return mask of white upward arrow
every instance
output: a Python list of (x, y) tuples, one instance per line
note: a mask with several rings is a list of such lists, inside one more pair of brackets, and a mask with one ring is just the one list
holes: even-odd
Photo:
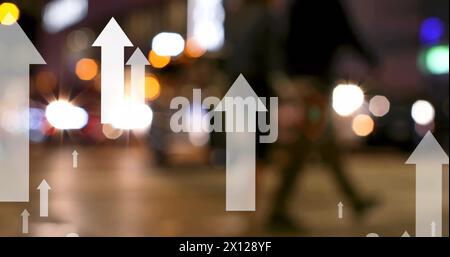
[[(406, 164), (416, 164), (416, 237), (428, 237), (433, 236), (442, 237), (442, 164), (449, 164), (448, 156), (433, 136), (431, 132), (428, 132), (406, 162)], [(430, 231), (430, 224), (435, 223), (434, 235)]]
[(409, 233), (406, 231), (402, 234), (401, 238), (402, 237), (410, 237)]
[(93, 44), (94, 47), (101, 47), (101, 124), (112, 124), (115, 110), (115, 106), (123, 100), (124, 96), (124, 47), (131, 47), (133, 45), (114, 18), (112, 18), (106, 26)]
[(267, 111), (266, 107), (260, 100), (242, 74), (241, 74), (234, 83), (221, 101), (215, 109), (215, 111), (226, 111), (225, 127), (226, 137), (226, 211), (255, 211), (255, 155), (256, 143), (255, 136), (256, 128), (256, 112), (263, 111)]
[(73, 163), (73, 168), (77, 168), (78, 166), (78, 155), (79, 155), (77, 151), (75, 149), (72, 153), (73, 161), (72, 159)]
[(338, 205), (338, 218), (341, 219), (343, 218), (343, 206), (344, 206), (342, 202), (339, 202)]
[(28, 225), (28, 218), (30, 215), (30, 213), (26, 210), (28, 209), (23, 209), (25, 210), (21, 213), (22, 219), (22, 233), (24, 234), (28, 234), (29, 230)]
[[(0, 202), (29, 202), (29, 83), (29, 68), (30, 64), (45, 64), (45, 62), (33, 44), (17, 22), (10, 25), (0, 25), (0, 117), (6, 117), (12, 117), (15, 121), (19, 121), (19, 125), (9, 130), (0, 128), (0, 134), (1, 150), (0, 157)], [(7, 14), (6, 19), (14, 20), (11, 14)], [(8, 122), (13, 121), (9, 118)]]
[(150, 64), (146, 57), (138, 47), (129, 59), (126, 64), (131, 66), (131, 83), (130, 98), (134, 103), (145, 104), (145, 66)]
[(37, 189), (40, 191), (40, 217), (48, 217), (48, 195), (48, 191), (52, 189), (51, 188), (48, 184), (45, 179), (44, 179), (38, 187)]

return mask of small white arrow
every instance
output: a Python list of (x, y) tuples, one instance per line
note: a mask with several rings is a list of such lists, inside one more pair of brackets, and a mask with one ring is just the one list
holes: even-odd
[(130, 97), (133, 102), (141, 104), (145, 104), (145, 66), (150, 64), (145, 56), (138, 47), (129, 59), (126, 64), (131, 66), (131, 84)]
[(442, 165), (449, 163), (448, 157), (430, 131), (424, 137), (406, 162), (406, 164), (416, 164), (416, 237), (430, 237), (430, 225), (433, 221), (435, 224), (435, 231), (434, 235), (438, 237), (442, 237), (442, 174)]
[(114, 121), (114, 116), (116, 105), (123, 100), (124, 96), (124, 47), (131, 47), (133, 45), (115, 19), (111, 18), (109, 22), (98, 37), (93, 44), (94, 47), (101, 47), (101, 124), (110, 124)]
[(48, 202), (48, 191), (52, 189), (51, 188), (48, 184), (45, 179), (44, 179), (38, 187), (37, 189), (40, 191), (40, 217), (48, 217), (48, 211), (49, 207)]
[(79, 155), (77, 151), (75, 149), (72, 153), (73, 160), (72, 158), (73, 164), (73, 168), (77, 168), (78, 166), (78, 155)]
[(226, 211), (255, 211), (255, 178), (256, 122), (256, 113), (260, 111), (265, 112), (266, 108), (242, 74), (241, 74), (233, 84), (214, 111), (226, 111), (226, 155)]
[[(0, 135), (1, 148), (0, 161), (0, 202), (29, 202), (29, 136), (28, 132), (29, 128), (29, 82), (30, 64), (45, 64), (44, 60), (18, 23), (15, 22), (10, 25), (0, 25), (0, 113), (0, 117), (5, 117), (4, 114), (9, 114), (18, 119), (20, 129), (13, 129), (15, 131), (1, 130)], [(8, 13), (4, 18), (10, 20), (16, 20)]]
[(338, 218), (341, 219), (343, 218), (343, 206), (344, 206), (342, 202), (339, 202), (337, 206), (338, 206)]
[(25, 210), (21, 213), (22, 219), (22, 233), (24, 234), (28, 234), (29, 230), (28, 225), (28, 218), (30, 215), (30, 213), (26, 210), (28, 209), (23, 209)]
[(402, 234), (401, 238), (402, 237), (410, 237), (409, 233), (406, 231)]
[(433, 221), (430, 225), (431, 227), (431, 237), (436, 237), (436, 222)]

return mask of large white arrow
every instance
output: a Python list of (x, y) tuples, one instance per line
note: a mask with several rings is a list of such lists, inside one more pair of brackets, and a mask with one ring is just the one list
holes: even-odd
[(266, 107), (260, 100), (242, 74), (241, 74), (215, 109), (215, 111), (226, 111), (225, 125), (226, 137), (226, 211), (255, 211), (255, 158), (256, 142), (255, 138), (256, 126), (256, 113), (260, 111), (267, 111)]
[(21, 213), (22, 219), (22, 233), (24, 234), (28, 234), (29, 230), (28, 223), (29, 225), (28, 221), (28, 217), (30, 216), (30, 213), (26, 210), (28, 209), (23, 209), (25, 210)]
[(101, 124), (111, 124), (113, 121), (116, 106), (123, 100), (124, 96), (124, 47), (131, 47), (133, 45), (114, 18), (112, 18), (92, 45), (96, 47), (101, 47)]
[(131, 66), (131, 83), (130, 97), (133, 103), (145, 104), (145, 66), (150, 64), (146, 57), (138, 47), (129, 59), (126, 64)]
[[(29, 202), (29, 86), (29, 68), (30, 64), (45, 64), (45, 62), (35, 47), (21, 28), (16, 22), (10, 25), (0, 25), (0, 116), (4, 120), (0, 125), (0, 202)], [(15, 18), (9, 17), (12, 21)]]
[(51, 188), (48, 184), (45, 179), (44, 179), (38, 187), (37, 189), (40, 191), (40, 217), (48, 217), (48, 211), (49, 207), (48, 200), (48, 191), (52, 189)]
[(442, 232), (442, 165), (450, 163), (447, 155), (433, 136), (431, 132), (428, 132), (406, 162), (406, 164), (416, 164), (416, 237), (429, 237), (433, 236), (442, 237)]

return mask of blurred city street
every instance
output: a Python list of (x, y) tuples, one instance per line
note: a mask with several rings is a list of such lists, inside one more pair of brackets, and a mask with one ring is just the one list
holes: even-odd
[(404, 235), (432, 237), (449, 236), (449, 182), (448, 163), (449, 141), (449, 0), (330, 0), (324, 1), (288, 0), (9, 0), (0, 2), (0, 236), (314, 236), (365, 236), (398, 237)]
[[(377, 194), (379, 205), (362, 220), (355, 220), (350, 209), (345, 207), (346, 202), (339, 190), (319, 164), (308, 165), (307, 172), (299, 183), (292, 200), (291, 214), (308, 230), (303, 233), (277, 233), (265, 231), (261, 220), (264, 216), (277, 181), (276, 167), (271, 167), (259, 177), (263, 185), (257, 199), (258, 209), (256, 213), (225, 212), (225, 170), (203, 166), (159, 168), (152, 165), (152, 156), (145, 148), (137, 146), (129, 147), (75, 147), (79, 153), (79, 164), (77, 169), (72, 168), (72, 147), (48, 148), (37, 146), (31, 148), (31, 203), (1, 203), (0, 226), (0, 236), (21, 236), (21, 212), (26, 207), (30, 212), (30, 236), (64, 236), (70, 233), (76, 233), (82, 236), (244, 236), (252, 235), (297, 236), (363, 236), (374, 232), (382, 236), (399, 236), (406, 231), (414, 235), (415, 206), (414, 202), (415, 184), (414, 166), (403, 164), (408, 156), (391, 150), (363, 153), (350, 153), (346, 158), (352, 177), (365, 193)], [(49, 205), (49, 218), (39, 218), (39, 193), (36, 188), (44, 177), (51, 187)], [(444, 212), (443, 235), (448, 236), (448, 167), (444, 173)], [(337, 204), (340, 200), (344, 203), (344, 216), (342, 220), (337, 218)]]

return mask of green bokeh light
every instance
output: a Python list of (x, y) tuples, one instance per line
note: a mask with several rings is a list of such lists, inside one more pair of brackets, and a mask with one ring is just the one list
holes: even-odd
[(430, 73), (435, 75), (439, 75), (448, 74), (449, 72), (449, 46), (447, 45), (441, 45), (439, 46), (435, 46), (428, 49), (425, 54), (425, 64), (426, 70)]

